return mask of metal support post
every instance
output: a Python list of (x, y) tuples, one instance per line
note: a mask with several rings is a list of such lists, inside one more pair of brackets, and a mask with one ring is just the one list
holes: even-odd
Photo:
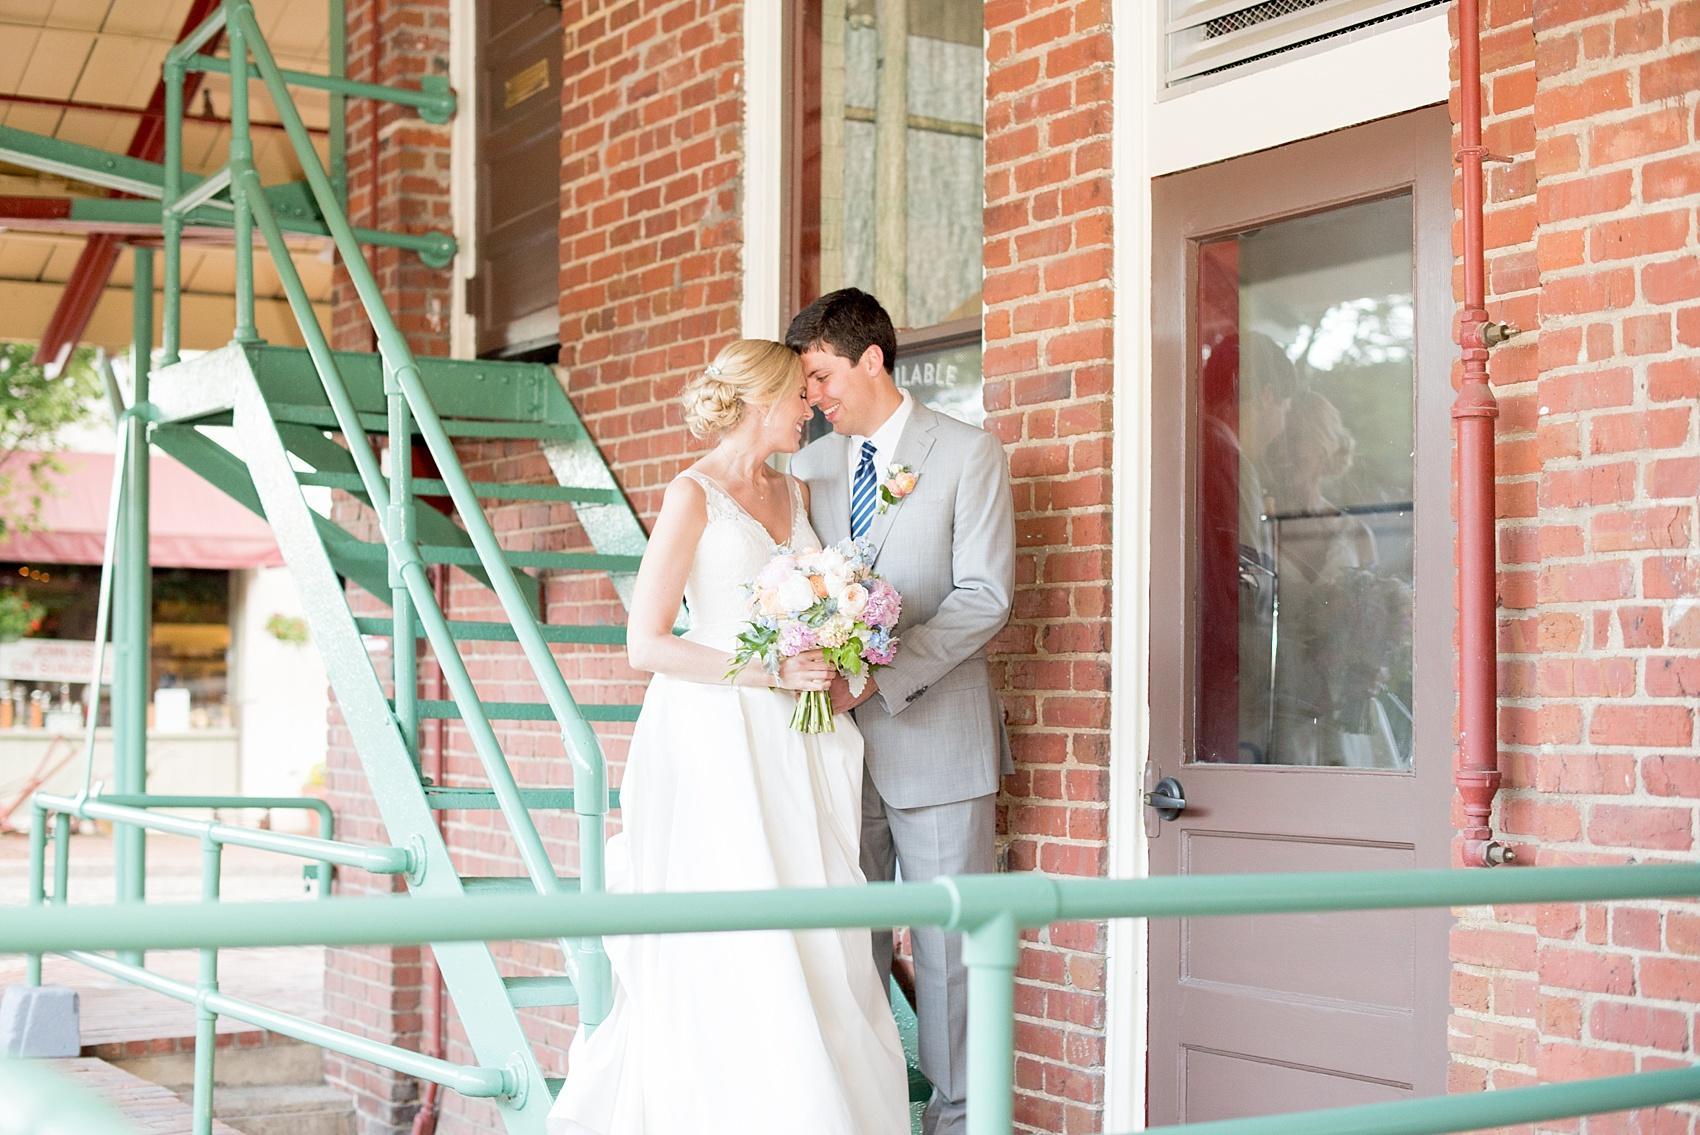
[[(236, 11), (248, 8), (246, 4), (234, 5), (226, 0), (231, 90), (229, 164), (233, 172), (252, 164), (249, 105), (249, 62), (246, 30), (240, 20), (233, 18)], [(234, 236), (236, 287), (236, 314), (234, 338), (240, 343), (259, 342), (254, 313), (253, 224), (250, 203), (239, 193), (235, 193)]]
[(64, 905), (68, 902), (69, 848), (69, 840), (71, 832), (71, 816), (61, 813), (56, 815), (53, 832), (54, 846), (54, 883), (52, 898), (54, 905)]
[(392, 646), (392, 679), (395, 714), (405, 745), (417, 771), (420, 766), (418, 686), (418, 636), (414, 605), (401, 571), (404, 559), (416, 557), (412, 481), (411, 413), (389, 357), (385, 356), (382, 363), (388, 416), (391, 500), (384, 522), (386, 541), (391, 549), (389, 574), (393, 623)]
[[(209, 1007), (208, 996), (218, 994), (218, 951), (216, 947), (205, 947), (200, 950), (196, 1005), (196, 1037), (192, 1109), (194, 1135), (211, 1135), (213, 1116), (214, 1062), (216, 1050), (216, 1027), (218, 1015)], [(212, 903), (219, 900), (222, 845), (208, 835), (202, 839), (202, 901)]]
[(169, 366), (179, 361), (181, 316), (181, 240), (184, 217), (174, 208), (181, 193), (183, 105), (185, 70), (180, 60), (168, 57), (164, 70), (165, 98), (165, 131), (161, 221), (164, 251), (162, 365)]
[[(28, 852), (28, 906), (39, 908), (44, 904), (45, 862), (47, 831), (47, 813), (41, 807), (32, 805), (31, 810)], [(40, 987), (42, 978), (41, 971), (42, 955), (38, 952), (26, 955), (26, 984), (31, 987)]]
[(1019, 955), (1019, 928), (1009, 911), (994, 916), (965, 934), (963, 958), (969, 974), (968, 1100), (968, 1135), (1011, 1135), (1013, 1120), (1013, 1067), (1014, 975)]
[[(153, 322), (153, 250), (134, 246), (132, 357), (133, 391), (130, 411), (124, 421), (126, 465), (118, 575), (117, 665), (114, 682), (114, 787), (120, 793), (146, 793), (147, 711), (150, 690), (151, 586), (150, 527), (150, 454), (147, 434)], [(142, 902), (145, 896), (145, 833), (128, 825), (113, 834), (119, 902)], [(141, 965), (139, 953), (123, 959)]]

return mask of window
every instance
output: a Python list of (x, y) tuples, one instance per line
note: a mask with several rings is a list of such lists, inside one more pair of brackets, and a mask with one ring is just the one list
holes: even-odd
[[(0, 646), (0, 718), (0, 729), (45, 729), (69, 732), (81, 728), (94, 654), (100, 582), (100, 566), (0, 563), (0, 586), (16, 591), (30, 604), (34, 616), (22, 639)], [(151, 674), (148, 715), (150, 726), (167, 732), (232, 726), (229, 692), (230, 610), (230, 572), (221, 570), (155, 568), (152, 574)], [(110, 725), (111, 698), (102, 697), (100, 725)], [(110, 677), (115, 652), (109, 644), (104, 665)]]
[(1408, 770), (1412, 762), (1413, 680), (1415, 308), (1412, 196), (1405, 194), (1281, 221), (1199, 245), (1196, 296), (1199, 391), (1197, 654), (1198, 761)]
[[(855, 285), (878, 296), (900, 331), (894, 378), (923, 402), (976, 424), (982, 422), (980, 330), (984, 180), (984, 61), (982, 4), (968, 0), (891, 3), (886, 0), (805, 0), (797, 53), (796, 272), (797, 306), (836, 288)], [(890, 22), (900, 16), (905, 26), (898, 35)]]

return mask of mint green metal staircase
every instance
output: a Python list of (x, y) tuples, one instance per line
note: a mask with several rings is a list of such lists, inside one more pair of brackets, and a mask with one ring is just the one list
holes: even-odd
[[(541, 365), (416, 359), (394, 322), (346, 215), (338, 188), (311, 144), (288, 88), (301, 77), (280, 72), (249, 5), (228, 0), (209, 22), (222, 24), (230, 46), (227, 66), (193, 53), (210, 38), (202, 29), (167, 57), (167, 159), (162, 184), (166, 266), (166, 364), (149, 376), (153, 442), (269, 521), (293, 575), (341, 711), (391, 843), (410, 852), (409, 892), (429, 897), (518, 887), (544, 895), (603, 890), (605, 817), (613, 803), (592, 721), (633, 721), (635, 705), (579, 705), (562, 678), (553, 645), (623, 643), (623, 625), (563, 626), (543, 623), (539, 572), (607, 572), (624, 596), (645, 543), (642, 529), (550, 368)], [(488, 947), (474, 942), (433, 947), (443, 979), (479, 1066), (505, 1070), (511, 1090), (497, 1100), (509, 1131), (540, 1132), (551, 1099), (515, 1011), (522, 1007), (577, 1004), (581, 1020), (593, 1028), (606, 1014), (612, 981), (599, 938), (563, 940), (564, 973), (554, 977), (505, 977)], [(273, 193), (260, 183), (247, 136), (247, 83), (251, 75), (267, 84), (305, 174), (305, 187), (347, 270), (376, 335), (377, 354), (333, 353), (293, 265)], [(237, 251), (236, 341), (219, 350), (178, 362), (175, 293), (181, 209), (219, 202), (229, 198)], [(186, 191), (180, 163), (180, 101), (169, 97), (188, 67), (230, 70), (232, 141), (228, 166)], [(435, 818), (442, 809), (493, 809), (502, 815), (525, 873), (516, 879), (464, 879), (455, 871)], [(515, 551), (501, 547), (482, 503), (521, 500), (568, 504), (592, 544), (592, 552)], [(454, 445), (465, 438), (538, 442), (561, 480), (557, 485), (473, 483), (463, 470)], [(506, 720), (554, 721), (564, 744), (572, 784), (516, 784), (493, 723)], [(250, 230), (258, 226), (306, 341), (306, 350), (267, 347), (254, 332)], [(456, 718), (467, 733), (483, 767), (482, 784), (429, 785), (419, 775), (420, 721)], [(517, 642), (541, 701), (518, 703), (490, 700), (479, 690), (460, 651), (462, 643)], [(427, 569), (434, 564), (459, 567), (495, 594), (502, 619), (450, 621), (440, 608)], [(580, 875), (560, 878), (531, 816), (534, 809), (570, 810), (577, 815)], [(365, 539), (310, 507), (307, 489), (328, 487), (349, 493), (375, 514), (380, 540)], [(451, 697), (423, 700), (417, 691), (421, 642), (434, 654)], [(390, 605), (387, 616), (355, 615), (344, 580)], [(413, 446), (425, 447), (440, 476), (414, 478)], [(368, 648), (376, 639), (391, 662), (386, 676)], [(452, 515), (420, 501), (421, 496), (450, 498)], [(387, 99), (397, 92), (365, 87), (356, 93)], [(222, 444), (232, 426), (236, 452)]]

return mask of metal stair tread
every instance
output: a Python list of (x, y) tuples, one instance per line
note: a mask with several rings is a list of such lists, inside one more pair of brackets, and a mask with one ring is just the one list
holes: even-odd
[(570, 977), (561, 975), (534, 977), (504, 977), (503, 981), (508, 990), (510, 1002), (517, 1008), (530, 1008), (578, 1005), (577, 991)]
[[(622, 626), (598, 625), (539, 624), (538, 628), (544, 640), (551, 643), (620, 645), (625, 642), (626, 628)], [(487, 641), (518, 642), (517, 635), (510, 623), (470, 620), (449, 620), (449, 626), (456, 639), (463, 641)], [(381, 616), (356, 616), (356, 628), (364, 635), (390, 635), (393, 631), (393, 619)], [(425, 634), (421, 627), (416, 636), (424, 639)]]
[[(555, 719), (554, 711), (547, 702), (520, 702), (486, 701), (480, 703), (488, 720), (542, 721)], [(585, 720), (593, 722), (618, 722), (635, 721), (641, 708), (639, 705), (586, 703), (577, 703), (577, 708)], [(415, 703), (422, 718), (456, 720), (463, 717), (461, 707), (451, 700), (422, 699)]]
[[(524, 500), (606, 504), (620, 502), (619, 490), (598, 487), (558, 484), (486, 482), (473, 481), (471, 485), (474, 491), (482, 500)], [(297, 477), (302, 484), (358, 491), (365, 487), (357, 473), (342, 472), (304, 471)], [(420, 495), (447, 495), (448, 487), (445, 481), (435, 478), (413, 478), (413, 490)]]
[[(509, 550), (504, 549), (504, 559), (511, 567), (580, 571), (618, 572), (636, 570), (641, 557), (604, 555), (585, 553)], [(476, 549), (470, 546), (420, 544), (418, 548), (422, 561), (431, 564), (444, 564), (467, 567), (481, 566), (482, 562)], [(388, 562), (389, 551), (385, 544), (368, 541), (348, 543), (339, 553), (352, 560)]]
[[(467, 438), (533, 440), (576, 440), (582, 432), (578, 425), (535, 421), (515, 421), (463, 418), (443, 418), (440, 424), (450, 437)], [(273, 417), (277, 422), (310, 425), (330, 430), (340, 429), (340, 422), (330, 406), (272, 401), (269, 405)], [(359, 427), (370, 436), (387, 436), (389, 423), (386, 415), (373, 412), (356, 413)]]
[[(507, 876), (462, 876), (460, 880), (463, 889), (469, 894), (493, 895), (515, 894), (530, 895), (538, 893), (532, 880), (526, 875)], [(579, 878), (571, 876), (559, 876), (558, 880), (564, 892), (578, 892), (580, 885)]]
[[(427, 804), (435, 810), (496, 810), (499, 806), (496, 800), (494, 790), (486, 787), (470, 787), (425, 785), (424, 790)], [(574, 802), (574, 790), (570, 788), (521, 787), (519, 791), (522, 801), (529, 810), (572, 810)], [(609, 789), (609, 806), (611, 810), (619, 808), (619, 789)]]

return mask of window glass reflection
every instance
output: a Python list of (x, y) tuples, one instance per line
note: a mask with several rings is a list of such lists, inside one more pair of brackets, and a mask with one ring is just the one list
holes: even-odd
[(1404, 195), (1277, 223), (1200, 246), (1196, 296), (1199, 440), (1195, 672), (1197, 699), (1195, 759), (1203, 761), (1391, 769), (1410, 768), (1412, 720), (1411, 615), (1413, 579), (1413, 239), (1411, 197)]

